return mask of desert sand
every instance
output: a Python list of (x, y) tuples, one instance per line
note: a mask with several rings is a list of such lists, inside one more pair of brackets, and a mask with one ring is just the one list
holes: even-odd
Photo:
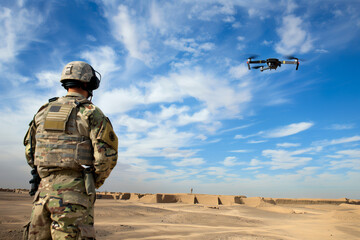
[[(99, 195), (95, 205), (95, 226), (98, 239), (211, 239), (228, 240), (243, 239), (342, 239), (360, 239), (360, 201), (345, 199), (278, 199), (255, 197), (210, 195), (200, 194), (158, 194), (108, 193)], [(29, 220), (32, 204), (32, 199), (27, 193), (5, 192), (0, 192), (0, 239), (21, 239), (22, 227)]]

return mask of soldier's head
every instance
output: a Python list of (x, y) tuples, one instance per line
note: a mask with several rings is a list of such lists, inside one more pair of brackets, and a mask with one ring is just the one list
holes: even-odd
[(71, 88), (80, 88), (88, 92), (88, 96), (91, 97), (93, 90), (97, 89), (100, 83), (100, 79), (96, 75), (97, 72), (101, 77), (100, 73), (96, 71), (88, 64), (84, 62), (80, 61), (74, 61), (67, 64), (64, 68), (62, 72), (60, 81), (65, 89), (68, 90)]

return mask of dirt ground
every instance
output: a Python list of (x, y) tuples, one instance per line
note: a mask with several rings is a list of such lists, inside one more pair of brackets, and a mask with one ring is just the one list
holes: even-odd
[[(221, 205), (215, 206), (199, 204), (165, 203), (147, 203), (123, 200), (103, 199), (97, 199), (95, 207), (95, 226), (98, 240), (139, 239), (216, 239), (220, 240), (253, 239), (282, 239), (286, 240), (295, 239), (342, 239), (360, 239), (360, 205), (347, 204), (343, 203), (339, 205), (331, 204), (285, 204), (281, 205), (265, 204), (236, 204), (229, 206)], [(0, 192), (0, 239), (21, 239), (22, 233), (22, 228), (27, 222), (30, 216), (32, 203), (32, 198), (26, 194), (7, 192)]]

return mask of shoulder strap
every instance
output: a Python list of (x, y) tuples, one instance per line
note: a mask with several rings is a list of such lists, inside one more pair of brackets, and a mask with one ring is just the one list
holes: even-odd
[(92, 104), (92, 102), (90, 100), (86, 99), (76, 99), (75, 102), (76, 106), (79, 107), (84, 104)]
[(54, 97), (52, 98), (51, 98), (47, 101), (49, 101), (49, 103), (57, 100), (59, 97)]

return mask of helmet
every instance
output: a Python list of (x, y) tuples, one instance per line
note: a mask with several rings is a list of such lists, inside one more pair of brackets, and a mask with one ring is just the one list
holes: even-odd
[(62, 72), (60, 82), (61, 82), (63, 87), (67, 89), (70, 87), (80, 87), (89, 92), (90, 96), (92, 96), (92, 91), (98, 88), (100, 83), (100, 79), (96, 76), (95, 72), (99, 73), (93, 69), (90, 65), (85, 62), (79, 61), (74, 61), (69, 63), (64, 67), (64, 68)]

